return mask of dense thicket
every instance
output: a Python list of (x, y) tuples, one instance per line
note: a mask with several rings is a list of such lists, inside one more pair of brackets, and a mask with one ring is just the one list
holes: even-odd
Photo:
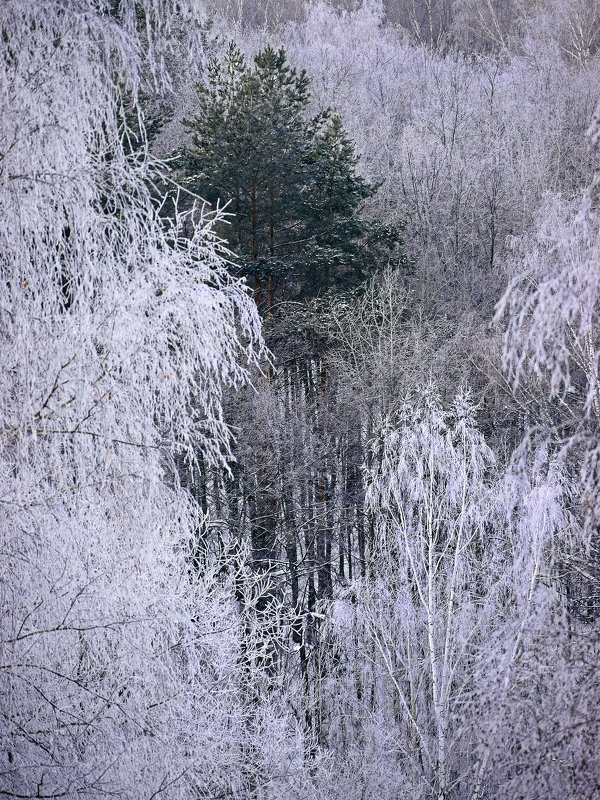
[(0, 795), (8, 797), (281, 800), (491, 800), (595, 798), (600, 792), (599, 508), (598, 255), (598, 4), (592, 0), (392, 0), (359, 3), (241, 0), (201, 4), (7, 1), (0, 8), (0, 268), (3, 291), (0, 306)]

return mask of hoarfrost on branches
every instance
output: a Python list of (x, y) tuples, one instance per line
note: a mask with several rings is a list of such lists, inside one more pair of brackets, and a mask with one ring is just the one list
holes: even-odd
[[(296, 23), (274, 29), (228, 28), (220, 2), (215, 27), (198, 25), (200, 0), (4, 0), (0, 16), (0, 794), (16, 797), (312, 800), (383, 797), (449, 800), (585, 797), (597, 792), (598, 662), (597, 619), (600, 420), (598, 313), (598, 177), (591, 178), (600, 125), (595, 116), (586, 152), (579, 132), (587, 125), (599, 70), (592, 48), (575, 47), (565, 32), (547, 37), (555, 3), (519, 33), (512, 5), (498, 56), (468, 22), (472, 3), (447, 3), (461, 12), (427, 40), (407, 4), (375, 0), (344, 11), (341, 4), (309, 3)], [(188, 195), (180, 205), (167, 165), (150, 155), (150, 141), (167, 116), (144, 127), (143, 98), (177, 104), (203, 69), (202, 43), (217, 53), (232, 34), (248, 57), (273, 34), (311, 77), (313, 111), (332, 105), (346, 119), (366, 176), (382, 187), (368, 202), (368, 218), (403, 225), (407, 260), (382, 270), (354, 296), (327, 285), (323, 319), (299, 330), (291, 307), (278, 303), (268, 327), (282, 370), (222, 407), (223, 392), (245, 383), (264, 351), (257, 312), (245, 286), (227, 271), (228, 254), (215, 232), (224, 218)], [(509, 236), (514, 236), (513, 280), (497, 310), (506, 317), (505, 366), (524, 398), (509, 398), (501, 371), (483, 374), (476, 358), (491, 344), (481, 324), (503, 286)], [(288, 5), (239, 0), (237, 17), (283, 15)], [(465, 393), (448, 405), (443, 400), (464, 379), (479, 393), (481, 414)], [(465, 53), (440, 44), (472, 38), (482, 45)], [(235, 466), (225, 417), (239, 424)], [(161, 144), (181, 140), (179, 113)], [(283, 254), (276, 279), (296, 280)], [(407, 19), (420, 44), (401, 34)], [(168, 204), (158, 199), (165, 182), (170, 188)], [(421, 389), (431, 373), (438, 389)]]
[[(598, 298), (600, 291), (600, 259), (599, 240), (600, 220), (597, 206), (600, 172), (596, 171), (590, 183), (571, 200), (549, 195), (538, 214), (538, 222), (532, 237), (518, 239), (515, 244), (515, 276), (497, 306), (496, 320), (507, 319), (504, 341), (504, 366), (516, 386), (529, 375), (548, 382), (549, 395), (556, 400), (561, 410), (561, 425), (552, 433), (558, 441), (567, 445), (565, 452), (580, 447), (584, 456), (577, 459), (581, 464), (582, 505), (589, 522), (595, 524), (598, 518), (598, 467), (600, 456), (598, 429), (600, 410), (598, 315)], [(591, 147), (597, 149), (598, 117), (597, 111), (587, 134)]]
[[(475, 408), (467, 395), (459, 395), (450, 411), (445, 411), (435, 393), (428, 389), (420, 401), (405, 403), (397, 419), (385, 418), (372, 445), (371, 464), (367, 471), (366, 506), (373, 521), (375, 540), (371, 579), (350, 590), (361, 598), (356, 604), (338, 602), (333, 621), (333, 638), (348, 662), (357, 647), (372, 674), (368, 680), (377, 686), (377, 712), (395, 721), (390, 745), (398, 754), (398, 772), (410, 787), (410, 798), (455, 796), (481, 798), (484, 785), (497, 774), (490, 741), (470, 725), (481, 718), (489, 698), (489, 686), (494, 683), (496, 708), (504, 708), (519, 673), (518, 659), (525, 640), (542, 627), (554, 608), (556, 599), (550, 590), (553, 559), (560, 553), (572, 528), (562, 509), (564, 489), (561, 473), (544, 448), (520, 453), (504, 476), (475, 423)], [(501, 720), (490, 716), (487, 729), (500, 732)], [(375, 729), (372, 735), (383, 739), (385, 734)]]
[(186, 563), (186, 550), (201, 521), (190, 499), (178, 488), (170, 463), (178, 453), (194, 467), (197, 451), (216, 463), (227, 454), (229, 435), (220, 409), (223, 386), (242, 384), (262, 347), (258, 316), (244, 286), (226, 272), (226, 253), (212, 231), (214, 217), (197, 208), (194, 236), (182, 237), (182, 219), (161, 220), (149, 188), (161, 165), (153, 163), (146, 146), (131, 154), (124, 104), (134, 103), (143, 74), (159, 84), (167, 79), (162, 63), (163, 34), (171, 19), (170, 2), (111, 3), (8, 1), (1, 5), (0, 116), (0, 528), (2, 532), (0, 566), (0, 693), (2, 697), (0, 793), (21, 796), (99, 797), (116, 791), (127, 797), (178, 796), (200, 779), (208, 787), (235, 771), (218, 768), (235, 760), (230, 724), (235, 717), (236, 621), (230, 601), (210, 572), (193, 576)]

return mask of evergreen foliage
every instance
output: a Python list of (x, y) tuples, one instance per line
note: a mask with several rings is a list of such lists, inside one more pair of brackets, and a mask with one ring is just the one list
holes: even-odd
[(243, 272), (253, 280), (256, 300), (262, 308), (265, 288), (267, 314), (273, 313), (276, 291), (285, 299), (308, 299), (334, 288), (345, 288), (361, 282), (399, 243), (399, 230), (367, 222), (360, 216), (364, 201), (374, 195), (377, 187), (367, 182), (357, 171), (359, 157), (338, 116), (327, 110), (309, 118), (309, 80), (304, 70), (298, 72), (288, 64), (285, 51), (268, 46), (258, 52), (250, 68), (236, 45), (231, 43), (222, 63), (214, 59), (209, 68), (207, 84), (198, 86), (198, 115), (184, 123), (191, 133), (191, 144), (185, 155), (184, 185), (212, 203), (227, 202), (234, 217), (230, 229), (225, 231), (230, 247), (239, 255)]

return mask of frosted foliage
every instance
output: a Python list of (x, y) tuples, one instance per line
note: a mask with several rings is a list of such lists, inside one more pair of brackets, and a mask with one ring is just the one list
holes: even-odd
[[(491, 768), (492, 755), (476, 725), (479, 703), (485, 703), (485, 682), (501, 674), (498, 702), (505, 700), (514, 680), (513, 672), (524, 635), (534, 621), (548, 614), (553, 602), (543, 582), (550, 574), (553, 555), (565, 544), (566, 521), (562, 511), (562, 480), (542, 448), (535, 456), (524, 454), (504, 477), (498, 474), (493, 456), (475, 425), (474, 410), (467, 396), (459, 396), (450, 412), (444, 412), (435, 395), (428, 391), (422, 401), (406, 405), (398, 421), (384, 421), (375, 441), (368, 475), (366, 504), (373, 520), (375, 535), (374, 580), (361, 586), (361, 605), (339, 602), (334, 615), (334, 635), (341, 649), (361, 651), (378, 689), (378, 713), (395, 721), (393, 732), (373, 734), (392, 738), (400, 777), (411, 786), (410, 798), (464, 795), (467, 785), (476, 798)], [(505, 660), (490, 667), (490, 649), (499, 643)]]
[[(231, 728), (240, 712), (236, 693), (238, 641), (234, 610), (210, 570), (201, 578), (186, 567), (188, 541), (200, 524), (197, 513), (172, 476), (167, 489), (164, 472), (177, 451), (193, 464), (196, 451), (216, 462), (228, 449), (228, 436), (220, 408), (222, 387), (245, 382), (247, 363), (261, 347), (258, 317), (243, 285), (227, 275), (220, 244), (211, 232), (212, 219), (197, 211), (194, 237), (180, 238), (181, 220), (160, 223), (147, 186), (156, 168), (145, 150), (128, 156), (122, 89), (134, 98), (141, 74), (164, 83), (160, 38), (170, 22), (171, 2), (120, 2), (118, 15), (98, 2), (7, 2), (0, 4), (3, 43), (0, 53), (0, 267), (0, 607), (2, 638), (0, 646), (0, 795), (27, 797), (181, 797), (226, 791), (235, 778), (237, 745)], [(144, 9), (148, 27), (138, 35), (135, 9)]]
[(585, 71), (576, 70), (561, 58), (560, 48), (550, 35), (523, 39), (518, 53), (497, 61), (483, 56), (466, 57), (451, 51), (441, 53), (413, 45), (399, 30), (382, 24), (377, 4), (366, 3), (352, 12), (338, 13), (329, 5), (315, 2), (308, 7), (305, 23), (289, 25), (282, 35), (291, 61), (307, 68), (315, 107), (332, 106), (342, 117), (361, 157), (360, 171), (381, 186), (376, 196), (368, 202), (368, 211), (380, 219), (407, 222), (406, 249), (417, 260), (422, 299), (438, 303), (465, 292), (484, 316), (506, 284), (497, 271), (509, 237), (528, 231), (546, 190), (570, 194), (590, 177), (591, 165), (582, 135), (594, 107), (599, 65), (593, 61)]
[(595, 330), (597, 321), (597, 299), (600, 286), (600, 271), (598, 267), (598, 220), (587, 199), (582, 203), (565, 201), (551, 196), (540, 211), (535, 238), (517, 244), (520, 272), (512, 282), (498, 307), (498, 319), (506, 313), (508, 320), (504, 354), (505, 365), (517, 385), (525, 373), (532, 371), (539, 376), (548, 375), (552, 394), (577, 392), (583, 395), (585, 411), (598, 416), (598, 360)]
[[(237, 358), (246, 354), (236, 332), (238, 319), (251, 347), (258, 337), (258, 324), (252, 306), (240, 284), (229, 279), (208, 219), (200, 217), (193, 240), (180, 240), (176, 251), (167, 246), (178, 230), (161, 230), (143, 180), (152, 175), (149, 157), (127, 158), (122, 143), (126, 132), (119, 123), (119, 96), (111, 82), (111, 69), (128, 67), (118, 55), (119, 44), (126, 49), (127, 37), (117, 25), (83, 15), (56, 13), (54, 19), (32, 7), (29, 14), (18, 13), (20, 3), (3, 7), (10, 34), (2, 71), (2, 205), (4, 224), (0, 233), (5, 281), (3, 300), (3, 363), (7, 368), (1, 402), (7, 433), (18, 447), (30, 447), (42, 431), (101, 430), (104, 438), (145, 445), (178, 441), (186, 448), (199, 441), (214, 454), (227, 437), (219, 412), (221, 382), (240, 383), (246, 375)], [(38, 31), (31, 33), (32, 17), (40, 16)], [(93, 426), (102, 412), (102, 426)], [(28, 437), (12, 435), (27, 430)]]
[[(600, 418), (598, 299), (600, 288), (600, 253), (598, 237), (600, 226), (597, 204), (600, 175), (597, 171), (588, 185), (573, 201), (567, 201), (558, 196), (549, 196), (539, 212), (534, 236), (517, 240), (512, 264), (515, 275), (497, 307), (496, 320), (507, 319), (504, 343), (504, 363), (515, 385), (532, 375), (548, 382), (550, 395), (555, 398), (575, 422), (566, 433), (569, 444), (584, 442), (585, 457), (582, 461), (583, 503), (590, 520), (596, 520), (598, 513), (598, 471), (599, 455), (597, 438), (593, 432)], [(589, 141), (597, 158), (598, 116), (597, 111), (588, 132)]]

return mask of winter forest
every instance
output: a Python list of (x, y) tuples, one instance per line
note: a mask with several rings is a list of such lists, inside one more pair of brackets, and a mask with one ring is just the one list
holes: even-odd
[(0, 798), (91, 800), (599, 800), (600, 777), (600, 1), (588, 0), (2, 0), (0, 10)]

